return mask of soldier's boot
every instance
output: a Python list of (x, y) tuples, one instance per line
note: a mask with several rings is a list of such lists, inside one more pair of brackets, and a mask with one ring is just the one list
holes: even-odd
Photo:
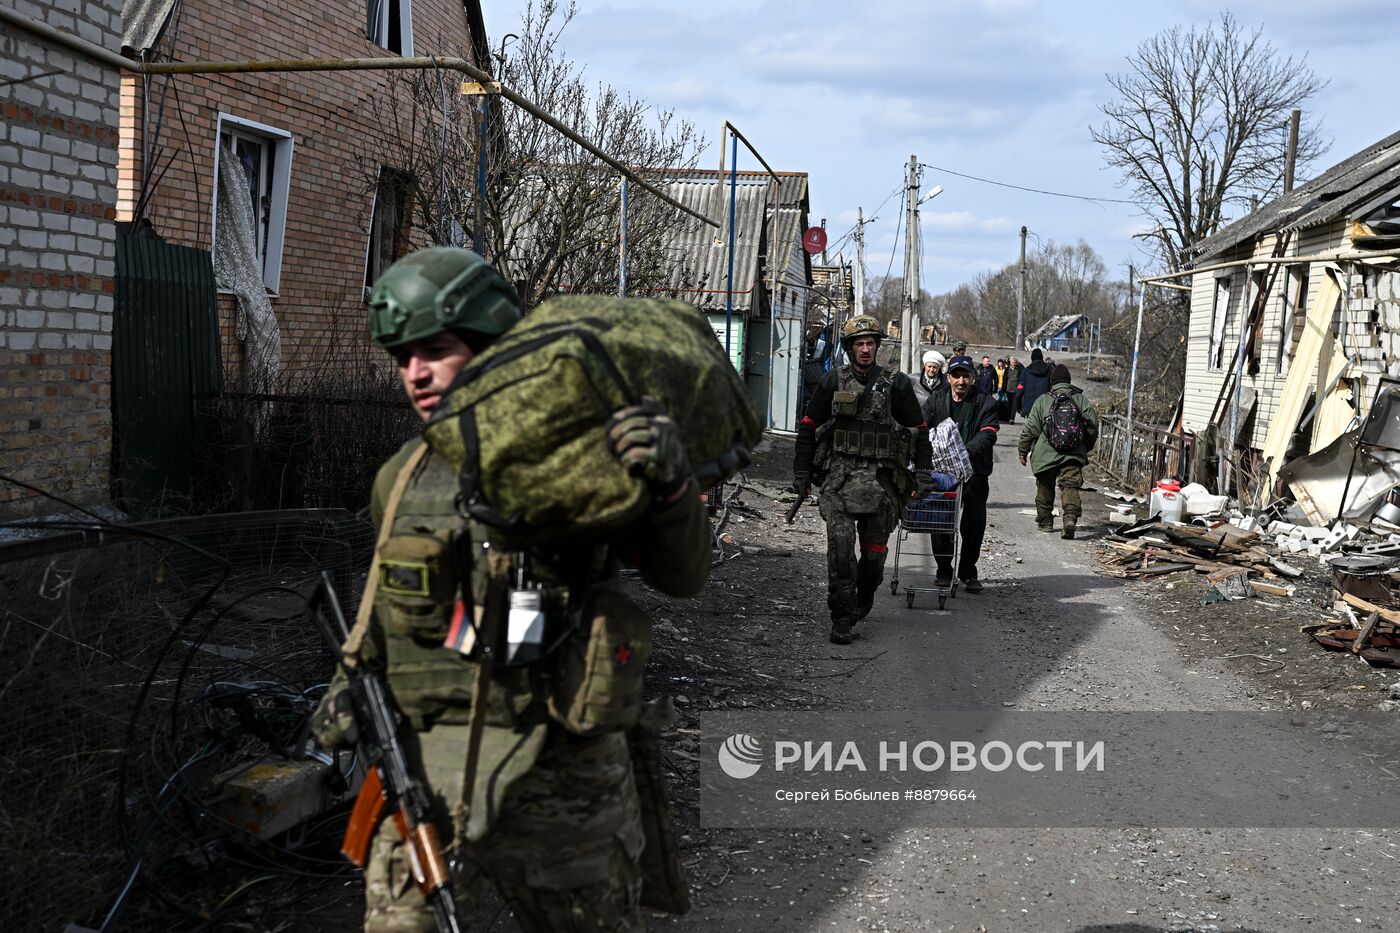
[(848, 645), (859, 637), (859, 633), (855, 631), (852, 623), (845, 621), (833, 621), (829, 639), (831, 643), (839, 645)]
[(857, 595), (857, 621), (866, 618), (872, 610), (876, 591), (878, 584), (868, 589), (862, 588), (858, 588)]

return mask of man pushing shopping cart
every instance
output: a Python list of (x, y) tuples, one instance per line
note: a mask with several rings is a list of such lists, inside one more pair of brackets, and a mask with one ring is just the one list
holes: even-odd
[[(957, 498), (959, 505), (956, 526), (946, 520), (947, 512), (930, 516), (934, 523), (930, 530), (933, 556), (937, 566), (935, 586), (949, 587), (954, 577), (954, 561), (956, 557), (956, 576), (969, 594), (982, 591), (977, 565), (986, 528), (989, 479), (993, 469), (993, 449), (998, 431), (997, 405), (994, 398), (978, 390), (975, 384), (975, 365), (969, 356), (955, 356), (948, 364), (948, 389), (930, 394), (923, 407), (934, 448), (933, 466), (936, 472), (953, 472), (947, 468), (959, 458), (948, 448), (955, 438), (963, 443), (972, 474), (962, 481)], [(960, 533), (960, 542), (954, 540), (954, 526)], [(952, 427), (939, 427), (951, 419)]]

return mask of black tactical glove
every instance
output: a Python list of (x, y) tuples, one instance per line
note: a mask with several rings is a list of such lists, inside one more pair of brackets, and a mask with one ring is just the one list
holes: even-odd
[(923, 471), (916, 471), (915, 478), (916, 495), (920, 500), (929, 498), (935, 491), (932, 478)]
[(348, 683), (339, 674), (331, 683), (311, 718), (311, 731), (319, 744), (326, 750), (346, 749), (353, 748), (358, 742), (359, 737)]
[(811, 473), (799, 472), (794, 474), (794, 479), (790, 487), (793, 492), (800, 498), (805, 497), (810, 491), (812, 483)]
[(675, 423), (667, 414), (665, 407), (654, 399), (644, 398), (641, 404), (620, 409), (611, 416), (606, 427), (608, 449), (631, 475), (646, 481), (657, 499), (665, 501), (673, 497), (692, 478), (688, 456)]

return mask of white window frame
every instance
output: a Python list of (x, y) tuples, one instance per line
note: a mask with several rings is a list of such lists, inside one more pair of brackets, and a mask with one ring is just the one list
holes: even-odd
[(1294, 349), (1293, 336), (1300, 322), (1306, 320), (1308, 297), (1307, 291), (1310, 285), (1310, 265), (1306, 263), (1291, 264), (1285, 268), (1285, 285), (1280, 299), (1281, 307), (1278, 333), (1280, 343), (1276, 359), (1276, 372), (1281, 376), (1287, 375), (1292, 363)]
[(407, 218), (401, 218), (401, 222), (411, 223), (414, 207), (412, 183), (412, 173), (392, 166), (381, 165), (375, 188), (371, 196), (369, 220), (366, 241), (363, 279), (368, 282), (364, 287), (364, 299), (368, 300), (372, 286), (370, 270), (375, 233), (376, 215), (379, 208), (379, 195), (385, 184), (386, 177), (392, 172), (403, 176), (410, 181), (405, 209), (408, 213)]
[[(1220, 371), (1224, 369), (1223, 353), (1227, 335), (1230, 311), (1233, 305), (1233, 277), (1229, 274), (1218, 274), (1214, 277), (1211, 316), (1211, 330), (1209, 336), (1208, 371)], [(1222, 292), (1224, 299), (1222, 307)]]
[(292, 135), (289, 131), (220, 111), (216, 123), (214, 179), (211, 213), (211, 252), (216, 248), (217, 238), (219, 172), (225, 132), (233, 136), (258, 140), (273, 147), (274, 157), (273, 174), (269, 196), (269, 214), (266, 232), (266, 243), (263, 252), (263, 282), (269, 293), (274, 296), (279, 292), (294, 143)]
[[(413, 56), (412, 14), (412, 0), (396, 0), (399, 7), (399, 24), (401, 48), (397, 54), (407, 58)], [(392, 4), (395, 0), (378, 0), (378, 21), (374, 34), (369, 37), (371, 42), (388, 50), (389, 24)]]

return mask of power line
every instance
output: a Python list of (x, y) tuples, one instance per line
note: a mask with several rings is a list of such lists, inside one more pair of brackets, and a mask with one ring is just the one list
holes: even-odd
[[(894, 236), (894, 241), (889, 262), (887, 266), (887, 270), (884, 276), (884, 281), (887, 281), (892, 270), (893, 260), (899, 244), (899, 233), (902, 226), (904, 211), (904, 204), (907, 197), (907, 188), (906, 191), (906, 197), (901, 199), (901, 208)], [(882, 291), (884, 286), (882, 280)]]
[(1140, 206), (1141, 202), (1133, 200), (1085, 196), (1052, 191), (997, 181), (955, 171), (926, 163), (919, 163), (924, 167), (956, 176), (992, 185), (1051, 196), (1093, 202), (1130, 204)]

